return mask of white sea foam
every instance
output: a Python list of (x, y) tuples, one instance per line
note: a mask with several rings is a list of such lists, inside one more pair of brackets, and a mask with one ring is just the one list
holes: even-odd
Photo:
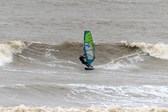
[[(167, 99), (168, 97), (168, 88), (165, 86), (153, 86), (149, 85), (135, 86), (118, 86), (102, 85), (98, 85), (80, 84), (68, 84), (69, 87), (74, 89), (74, 90), (70, 96), (74, 96), (73, 97), (80, 95), (87, 96), (87, 98), (94, 100), (95, 98), (97, 102), (100, 101), (102, 102), (105, 98), (106, 103), (109, 102), (114, 101), (115, 98), (120, 99), (120, 101), (115, 101), (115, 103), (119, 103), (122, 102), (122, 105), (126, 105), (129, 104), (129, 103), (133, 106), (134, 104), (136, 107), (136, 102), (140, 101), (146, 103), (150, 103), (148, 102), (155, 104), (168, 101)], [(128, 99), (132, 99), (130, 100), (134, 102), (129, 102), (128, 101)], [(89, 94), (92, 94), (92, 96), (89, 96)], [(126, 103), (127, 103), (127, 104), (123, 104)], [(149, 99), (151, 100), (148, 100)], [(142, 104), (143, 106), (143, 103)]]
[(135, 54), (126, 55), (113, 60), (111, 62), (104, 65), (100, 65), (95, 67), (98, 68), (103, 68), (107, 70), (118, 70), (122, 68), (125, 68), (130, 69), (128, 68), (132, 69), (130, 68), (136, 68), (136, 66), (137, 68), (136, 63), (144, 61), (143, 55), (145, 54), (141, 53), (143, 54), (139, 53), (133, 53)]
[[(81, 84), (67, 84), (67, 86), (68, 86), (75, 89), (76, 91), (85, 90), (84, 92), (86, 92), (86, 90), (91, 91), (95, 90), (95, 92), (111, 93), (111, 95), (115, 92), (119, 94), (117, 95), (122, 95), (126, 94), (130, 95), (137, 94), (144, 96), (142, 95), (146, 95), (146, 97), (149, 97), (156, 96), (168, 98), (168, 87), (166, 86), (153, 86), (149, 85), (135, 86), (113, 86), (101, 85), (97, 85)], [(152, 96), (147, 96), (150, 94)], [(80, 93), (79, 91), (78, 93)]]
[(19, 53), (23, 52), (22, 51), (26, 46), (27, 45), (23, 42), (19, 41), (13, 41), (9, 42), (6, 42), (0, 43), (0, 66), (3, 66), (4, 64), (12, 62), (13, 58), (13, 54)]
[(41, 107), (30, 107), (23, 105), (19, 105), (21, 106), (11, 107), (0, 107), (0, 112), (168, 112), (168, 108), (164, 108), (152, 107), (141, 107), (137, 108), (139, 107), (132, 108), (126, 107), (127, 108), (121, 107), (115, 107), (103, 108), (95, 107), (79, 108), (69, 108), (57, 107), (53, 108)]
[(167, 45), (163, 43), (151, 44), (143, 42), (135, 42), (121, 41), (121, 44), (127, 47), (132, 47), (130, 48), (136, 47), (142, 50), (142, 51), (147, 53), (151, 56), (156, 57), (154, 58), (164, 59), (168, 60), (168, 45)]

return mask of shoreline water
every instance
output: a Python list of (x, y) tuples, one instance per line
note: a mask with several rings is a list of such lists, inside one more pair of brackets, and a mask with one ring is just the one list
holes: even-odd
[[(103, 1), (97, 0), (24, 0), (0, 0), (0, 80), (0, 104), (5, 111), (18, 111), (22, 111), (111, 111), (168, 111), (161, 107), (168, 107), (167, 101), (168, 97), (168, 72), (167, 68), (168, 62), (168, 45), (167, 32), (168, 28), (167, 24), (168, 12), (168, 2), (161, 0), (107, 0)], [(84, 67), (78, 59), (83, 52), (82, 46), (83, 44), (83, 30), (90, 30), (94, 39), (96, 51), (96, 58), (92, 66), (96, 67), (94, 71), (85, 71)], [(94, 105), (95, 109), (90, 110)], [(18, 106), (23, 104), (26, 106)], [(111, 107), (115, 109), (110, 110)], [(46, 108), (43, 110), (40, 108)], [(35, 106), (40, 109), (38, 110)]]
[(24, 105), (19, 105), (21, 106), (11, 107), (0, 107), (0, 112), (6, 112), (10, 111), (15, 112), (24, 112), (22, 111), (31, 112), (168, 112), (168, 108), (161, 107), (163, 108), (154, 107), (148, 108), (150, 107), (144, 107), (140, 108), (140, 107), (131, 108), (127, 107), (128, 108), (116, 107), (111, 107), (106, 109), (102, 108), (91, 107), (87, 108), (67, 108), (57, 107), (53, 108), (41, 107), (27, 107)]

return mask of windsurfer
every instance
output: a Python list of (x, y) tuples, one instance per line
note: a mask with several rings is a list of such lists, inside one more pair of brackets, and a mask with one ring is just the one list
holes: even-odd
[(92, 66), (90, 65), (86, 62), (86, 54), (82, 55), (80, 55), (79, 60), (80, 60), (82, 64), (86, 65), (88, 68)]

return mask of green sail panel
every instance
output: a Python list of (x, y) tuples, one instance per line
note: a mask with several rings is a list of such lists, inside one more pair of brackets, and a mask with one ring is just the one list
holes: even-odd
[(88, 64), (90, 64), (94, 61), (95, 57), (95, 50), (93, 41), (92, 36), (90, 31), (85, 31), (84, 34), (84, 52), (86, 56), (86, 60)]

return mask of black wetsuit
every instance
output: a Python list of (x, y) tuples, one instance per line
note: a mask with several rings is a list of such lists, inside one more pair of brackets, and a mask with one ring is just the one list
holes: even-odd
[(87, 67), (91, 67), (90, 66), (85, 60), (86, 56), (85, 58), (85, 55), (81, 56), (80, 55), (79, 60), (80, 60), (82, 64), (86, 65)]

